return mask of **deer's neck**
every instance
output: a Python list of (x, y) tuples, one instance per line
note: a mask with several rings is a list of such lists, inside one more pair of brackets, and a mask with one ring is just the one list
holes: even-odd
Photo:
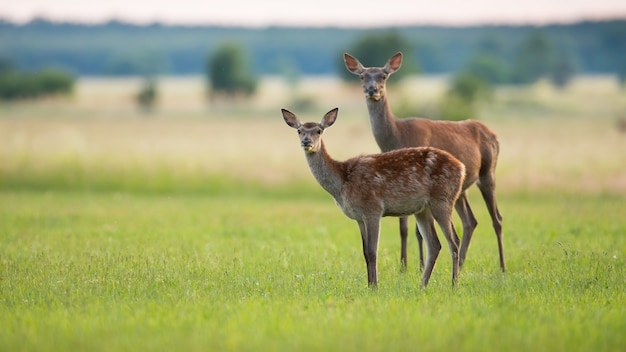
[(306, 156), (307, 161), (312, 172), (318, 183), (329, 193), (334, 197), (337, 202), (340, 202), (340, 193), (343, 182), (342, 169), (342, 163), (333, 159), (329, 156), (323, 143), (322, 143), (319, 151), (314, 153), (307, 153)]
[(376, 100), (367, 99), (367, 104), (372, 130), (376, 141), (381, 150), (386, 151), (392, 150), (398, 148), (399, 133), (397, 127), (397, 122), (395, 117), (392, 112), (386, 96), (382, 96), (379, 100), (375, 101)]

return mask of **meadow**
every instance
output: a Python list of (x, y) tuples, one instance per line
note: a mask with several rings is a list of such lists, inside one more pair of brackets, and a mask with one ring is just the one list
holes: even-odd
[[(416, 240), (409, 241), (409, 271), (400, 271), (397, 219), (383, 218), (379, 255), (379, 289), (369, 290), (357, 224), (345, 217), (310, 174), (294, 131), (284, 124), (279, 109), (285, 106), (307, 120), (318, 121), (329, 108), (340, 106), (338, 122), (324, 136), (330, 153), (338, 159), (377, 151), (359, 88), (327, 78), (306, 78), (296, 88), (285, 85), (279, 78), (267, 78), (253, 101), (206, 103), (201, 78), (162, 78), (160, 104), (152, 115), (136, 109), (132, 97), (140, 82), (132, 79), (81, 79), (74, 97), (0, 105), (0, 351), (253, 350), (460, 350), (623, 351), (626, 341), (626, 135), (616, 127), (618, 119), (626, 118), (626, 94), (610, 77), (582, 77), (562, 92), (542, 82), (532, 87), (499, 87), (491, 102), (481, 107), (481, 118), (500, 135), (501, 153), (498, 169), (498, 200), (503, 217), (508, 272), (499, 272), (495, 237), (478, 189), (470, 189), (470, 200), (479, 222), (457, 288), (450, 285), (450, 258), (443, 249), (428, 288), (420, 289)], [(426, 104), (442, 93), (446, 86), (442, 77), (417, 77), (394, 89), (391, 104)], [(314, 108), (299, 112), (294, 102), (303, 97), (315, 102)]]

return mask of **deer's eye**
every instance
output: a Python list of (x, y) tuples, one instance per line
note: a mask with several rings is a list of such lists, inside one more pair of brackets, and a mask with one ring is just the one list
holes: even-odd
[(303, 132), (301, 130), (297, 130), (297, 132), (299, 135)]
[(360, 77), (361, 80), (364, 80), (364, 76), (362, 74)]
[(320, 128), (318, 131), (317, 129), (317, 134), (320, 135), (322, 134), (322, 130)]

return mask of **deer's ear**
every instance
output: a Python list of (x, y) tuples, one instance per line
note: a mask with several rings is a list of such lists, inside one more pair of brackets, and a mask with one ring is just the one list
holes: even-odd
[(333, 125), (337, 118), (338, 112), (338, 108), (335, 108), (326, 113), (321, 122), (320, 125), (325, 129)]
[(347, 53), (344, 53), (344, 62), (346, 67), (351, 73), (359, 75), (364, 71), (364, 67), (363, 66), (359, 61), (359, 60)]
[(302, 125), (301, 124), (295, 114), (283, 108), (281, 111), (286, 124), (293, 128), (298, 128)]
[(387, 74), (391, 74), (395, 72), (401, 67), (403, 56), (401, 52), (398, 52), (392, 56), (385, 65), (383, 69)]

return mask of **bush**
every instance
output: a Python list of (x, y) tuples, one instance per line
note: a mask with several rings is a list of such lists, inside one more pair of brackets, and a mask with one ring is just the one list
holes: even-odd
[(75, 77), (67, 71), (55, 68), (47, 68), (34, 73), (24, 72), (14, 69), (6, 69), (0, 71), (0, 99), (5, 100), (10, 100), (34, 98), (63, 94), (70, 94), (73, 90), (75, 82)]
[(552, 69), (550, 73), (550, 79), (553, 85), (560, 89), (564, 89), (574, 76), (576, 69), (574, 63), (566, 57), (558, 57), (555, 61), (553, 65)]
[(213, 56), (210, 57), (207, 63), (206, 70), (207, 76), (212, 92), (217, 93), (223, 93), (229, 96), (235, 96), (242, 94), (245, 96), (250, 96), (256, 91), (258, 80), (255, 76), (248, 71), (246, 56), (240, 46), (234, 43), (226, 43), (216, 50)]
[(75, 79), (71, 74), (64, 70), (56, 68), (46, 68), (34, 74), (34, 83), (37, 87), (39, 95), (47, 95), (70, 94), (73, 90)]
[(479, 76), (471, 72), (461, 72), (455, 76), (449, 89), (448, 94), (456, 95), (457, 96), (468, 103), (472, 103), (476, 101), (490, 100), (492, 93), (491, 88), (487, 82)]
[(477, 119), (475, 103), (464, 98), (453, 92), (448, 92), (439, 103), (437, 111), (437, 118), (439, 119), (453, 121), (459, 121), (471, 118)]
[(21, 97), (25, 97), (25, 89), (26, 87), (23, 81), (22, 76), (24, 76), (15, 70), (5, 70), (0, 73), (0, 99), (5, 100), (9, 100), (16, 99)]
[(622, 64), (617, 73), (617, 77), (618, 83), (622, 88), (626, 87), (626, 64)]
[(139, 106), (145, 111), (149, 112), (153, 109), (158, 95), (157, 88), (157, 84), (155, 79), (151, 77), (145, 77), (141, 87), (135, 98)]
[(472, 118), (477, 120), (477, 105), (481, 102), (491, 99), (491, 88), (487, 81), (479, 76), (471, 72), (464, 71), (457, 74), (453, 79), (450, 87), (438, 105), (437, 110), (437, 119), (456, 121)]
[(495, 56), (485, 54), (481, 54), (474, 57), (468, 64), (465, 71), (470, 72), (491, 84), (495, 85), (504, 83), (507, 79), (507, 71), (506, 64)]

